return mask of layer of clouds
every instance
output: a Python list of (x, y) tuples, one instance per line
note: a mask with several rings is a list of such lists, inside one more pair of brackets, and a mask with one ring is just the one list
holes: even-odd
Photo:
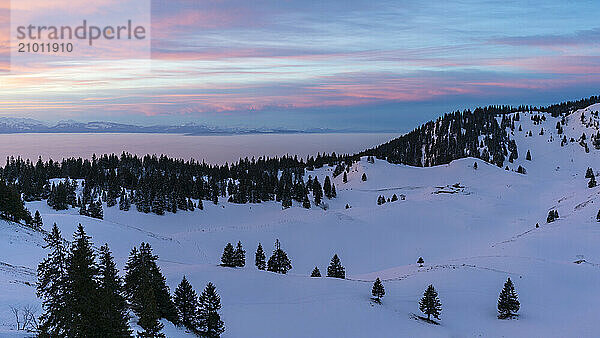
[[(600, 4), (592, 2), (565, 3), (557, 1), (532, 2), (500, 1), (463, 1), (426, 3), (389, 1), (301, 1), (153, 0), (152, 5), (152, 53), (151, 72), (135, 69), (145, 61), (133, 51), (130, 59), (115, 62), (101, 59), (83, 62), (39, 63), (14, 70), (13, 75), (0, 77), (0, 83), (9, 90), (0, 93), (0, 115), (57, 119), (61, 118), (165, 121), (196, 120), (244, 124), (249, 113), (257, 119), (254, 123), (281, 125), (303, 122), (296, 117), (303, 112), (315, 123), (335, 123), (335, 119), (319, 120), (317, 116), (331, 116), (362, 126), (373, 121), (373, 116), (359, 112), (373, 112), (383, 120), (382, 125), (396, 125), (402, 129), (412, 111), (425, 115), (425, 109), (448, 109), (480, 103), (548, 103), (562, 99), (560, 93), (581, 97), (600, 84), (600, 50), (598, 43), (600, 30), (595, 23)], [(75, 4), (69, 9), (85, 15), (95, 8)], [(547, 97), (551, 92), (557, 100)]]

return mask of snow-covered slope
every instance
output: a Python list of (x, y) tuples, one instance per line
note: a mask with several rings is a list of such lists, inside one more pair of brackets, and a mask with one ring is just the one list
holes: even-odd
[[(600, 204), (600, 187), (588, 189), (584, 175), (588, 166), (600, 171), (600, 151), (589, 144), (589, 153), (576, 141), (563, 145), (554, 125), (561, 119), (546, 115), (546, 120), (535, 126), (531, 119), (532, 113), (521, 112), (512, 137), (517, 141), (520, 157), (505, 170), (473, 158), (457, 160), (447, 165), (423, 168), (391, 164), (380, 160), (370, 163), (365, 158), (354, 165), (344, 185), (341, 175), (334, 179), (338, 195), (337, 199), (327, 200), (328, 210), (314, 208), (307, 210), (298, 205), (283, 211), (278, 203), (236, 205), (204, 203), (206, 209), (159, 216), (105, 207), (105, 219), (101, 221), (78, 215), (76, 209), (57, 213), (42, 202), (27, 203), (29, 210), (40, 210), (47, 230), (55, 221), (68, 239), (81, 222), (96, 245), (109, 243), (121, 270), (131, 248), (143, 241), (151, 243), (172, 291), (185, 274), (198, 291), (209, 281), (215, 283), (221, 296), (226, 327), (225, 337), (433, 337), (464, 336), (597, 336), (596, 319), (600, 306), (596, 300), (600, 295), (600, 224), (595, 221)], [(35, 268), (44, 255), (42, 234), (17, 225), (0, 221), (0, 324), (7, 335), (13, 322), (9, 305), (40, 304), (35, 297)], [(287, 276), (259, 271), (253, 265), (254, 250), (260, 241), (269, 255), (277, 237), (293, 262), (293, 268)], [(521, 303), (520, 316), (516, 320), (501, 321), (496, 318), (497, 297), (507, 276), (514, 281)], [(439, 293), (443, 308), (440, 325), (432, 325), (416, 319), (419, 299), (428, 284), (434, 284)], [(563, 129), (568, 139), (597, 133), (597, 118), (589, 112), (600, 110), (600, 104), (570, 114)], [(241, 240), (247, 252), (247, 267), (233, 269), (218, 266), (223, 246)], [(310, 272), (317, 265), (323, 273), (336, 252), (346, 269), (347, 279), (310, 278)], [(381, 305), (370, 302), (371, 282), (378, 277), (382, 279), (387, 292)], [(378, 195), (387, 197), (405, 195), (405, 200), (376, 205)], [(186, 335), (183, 331), (166, 324), (165, 331), (169, 337)], [(551, 224), (545, 222), (550, 209), (557, 209), (561, 218)], [(308, 174), (322, 178), (332, 173), (333, 168), (322, 168)], [(421, 256), (426, 260), (423, 268), (414, 263)], [(515, 172), (522, 165), (527, 171), (526, 176)], [(525, 159), (527, 150), (531, 151), (532, 161)], [(360, 179), (364, 172), (369, 179), (364, 182)]]

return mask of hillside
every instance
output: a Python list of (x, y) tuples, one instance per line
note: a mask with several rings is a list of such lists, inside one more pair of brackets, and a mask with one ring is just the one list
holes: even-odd
[[(435, 159), (411, 166), (381, 159), (350, 161), (346, 184), (341, 174), (332, 179), (337, 189), (337, 198), (325, 200), (329, 208), (305, 208), (295, 199), (291, 208), (282, 209), (280, 201), (238, 204), (223, 198), (216, 205), (205, 201), (203, 210), (161, 214), (120, 211), (118, 206), (104, 207), (104, 220), (81, 216), (76, 208), (56, 212), (44, 200), (25, 203), (30, 211), (40, 210), (47, 231), (55, 221), (66, 238), (71, 238), (77, 224), (81, 222), (97, 247), (108, 242), (121, 272), (131, 248), (143, 241), (151, 244), (172, 292), (185, 274), (198, 292), (210, 280), (216, 285), (223, 304), (222, 315), (226, 328), (223, 337), (357, 337), (556, 336), (591, 337), (597, 335), (595, 319), (600, 306), (596, 301), (600, 279), (600, 223), (595, 222), (600, 204), (600, 187), (588, 188), (587, 167), (600, 171), (600, 151), (593, 146), (591, 136), (598, 134), (600, 104), (594, 104), (564, 116), (535, 110), (507, 112), (503, 117), (510, 122), (486, 120), (491, 137), (484, 141), (484, 148), (507, 145), (512, 139), (519, 155), (510, 162), (508, 155), (499, 168), (496, 161), (486, 162), (467, 152), (456, 158)], [(30, 304), (40, 307), (34, 288), (36, 264), (45, 256), (42, 233), (17, 224), (0, 221), (0, 291), (0, 332), (4, 335), (23, 336), (11, 328), (14, 321), (9, 307)], [(254, 266), (254, 251), (260, 241), (269, 257), (276, 239), (280, 240), (294, 267), (286, 276), (257, 270)], [(496, 301), (506, 277), (513, 279), (521, 304), (520, 316), (512, 321), (497, 320)], [(437, 287), (443, 307), (439, 326), (416, 319), (420, 297), (429, 283)], [(248, 258), (245, 268), (218, 267), (225, 243), (242, 241)], [(346, 269), (346, 280), (308, 277), (316, 264), (323, 274), (333, 255), (337, 253)], [(387, 290), (381, 305), (370, 302), (371, 283), (379, 276)], [(327, 175), (332, 176), (335, 166), (316, 166), (305, 173), (321, 180)], [(186, 336), (185, 331), (165, 322), (165, 332), (168, 337)], [(405, 195), (405, 199), (378, 205), (378, 196)], [(560, 217), (552, 223), (545, 222), (549, 210), (557, 210)], [(422, 268), (416, 262), (420, 256), (426, 261)], [(390, 142), (396, 148), (406, 141)], [(520, 165), (527, 174), (516, 173)], [(433, 130), (435, 123), (421, 130)], [(448, 130), (462, 131), (448, 124)], [(558, 135), (557, 122), (564, 133)], [(532, 160), (525, 159), (528, 150)]]

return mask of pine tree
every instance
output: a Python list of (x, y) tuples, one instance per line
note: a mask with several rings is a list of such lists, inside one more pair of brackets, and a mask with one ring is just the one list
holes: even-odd
[(159, 311), (155, 295), (150, 281), (143, 281), (140, 286), (140, 290), (142, 293), (140, 308), (138, 324), (143, 330), (142, 332), (138, 332), (138, 337), (143, 338), (163, 338), (167, 337), (162, 332), (164, 325), (159, 320)]
[(43, 221), (39, 212), (39, 210), (36, 210), (35, 215), (33, 219), (32, 225), (37, 228), (41, 228), (43, 225)]
[(199, 298), (199, 309), (198, 314), (199, 328), (203, 336), (214, 338), (219, 337), (226, 330), (218, 312), (221, 308), (220, 298), (215, 289), (215, 286), (209, 282)]
[(234, 252), (233, 262), (235, 267), (241, 267), (245, 266), (245, 251), (242, 246), (241, 241), (238, 241), (236, 248)]
[(343, 183), (347, 183), (348, 181), (346, 172), (344, 172), (343, 175)]
[(498, 307), (498, 319), (504, 319), (509, 318), (515, 315), (518, 311), (520, 307), (520, 303), (512, 282), (510, 278), (508, 278), (499, 296), (497, 307)]
[(177, 315), (175, 307), (170, 295), (169, 287), (166, 284), (166, 280), (156, 262), (158, 256), (154, 255), (149, 244), (145, 243), (141, 243), (139, 251), (135, 248), (132, 249), (125, 268), (126, 273), (125, 278), (125, 292), (132, 309), (139, 317), (148, 303), (144, 298), (145, 294), (150, 292), (144, 288), (150, 286), (152, 295), (156, 304), (158, 318), (164, 318), (175, 324), (177, 323)]
[(102, 202), (100, 201), (96, 201), (98, 202), (94, 202), (90, 203), (89, 210), (88, 208), (87, 215), (90, 217), (99, 219), (103, 219), (103, 213)]
[(592, 168), (590, 167), (588, 167), (586, 171), (585, 178), (593, 178), (591, 177), (595, 176)]
[(600, 222), (600, 209), (597, 214), (597, 218), (596, 216), (597, 222)]
[(399, 200), (398, 199), (397, 195), (395, 194), (394, 193), (391, 199), (392, 202)]
[(227, 243), (227, 244), (224, 249), (221, 259), (221, 266), (228, 267), (234, 267), (236, 266), (235, 257), (235, 251), (233, 246), (231, 243)]
[(367, 181), (367, 177), (366, 173), (363, 173), (362, 177), (361, 178), (362, 181)]
[(590, 180), (588, 184), (588, 188), (592, 188), (597, 186), (597, 182), (596, 181), (595, 176), (592, 176), (590, 179)]
[(327, 273), (327, 277), (329, 277), (345, 279), (345, 270), (343, 266), (342, 267), (341, 262), (337, 254), (334, 254), (334, 255), (329, 266), (328, 265)]
[(441, 311), (441, 303), (438, 297), (438, 295), (433, 285), (429, 285), (424, 293), (423, 297), (419, 303), (419, 307), (420, 311), (427, 315), (427, 319), (430, 320), (430, 318), (433, 314), (433, 317), (439, 320), (439, 316)]
[(291, 261), (288, 258), (286, 253), (281, 249), (279, 240), (277, 238), (275, 245), (275, 249), (272, 255), (269, 259), (267, 263), (267, 270), (273, 272), (284, 274), (288, 271), (292, 269)]
[(326, 176), (323, 186), (324, 195), (328, 198), (330, 199), (332, 196), (331, 180), (330, 180), (329, 176)]
[(69, 254), (66, 261), (65, 306), (68, 311), (70, 319), (68, 330), (68, 336), (77, 337), (90, 337), (95, 335), (99, 330), (99, 323), (98, 319), (100, 315), (98, 308), (100, 301), (99, 286), (97, 281), (99, 271), (95, 260), (96, 256), (93, 250), (90, 242), (90, 238), (85, 232), (83, 227), (80, 223), (74, 235), (73, 243)]
[(559, 215), (557, 210), (550, 210), (547, 217), (547, 223), (550, 223), (554, 221), (559, 218)]
[(196, 293), (184, 275), (182, 280), (176, 289), (174, 295), (174, 301), (179, 317), (179, 323), (188, 329), (194, 331), (196, 328), (196, 321), (198, 309), (198, 298)]
[(478, 168), (477, 162), (474, 162), (473, 167), (473, 169), (477, 170)]
[(17, 222), (24, 220), (28, 225), (33, 221), (30, 213), (26, 207), (19, 191), (16, 185), (6, 183), (4, 179), (0, 178), (0, 219), (5, 219), (9, 221)]
[(316, 177), (313, 181), (313, 193), (314, 201), (315, 205), (320, 205), (322, 200), (323, 195), (323, 191), (321, 185)]
[(336, 198), (337, 197), (337, 193), (336, 188), (334, 183), (332, 183), (332, 187), (331, 194), (332, 198)]
[(376, 298), (377, 302), (380, 302), (380, 300), (385, 294), (385, 290), (383, 285), (380, 279), (378, 278), (377, 278), (374, 283), (372, 289), (372, 296)]
[(266, 268), (266, 263), (265, 261), (266, 257), (262, 247), (261, 243), (259, 243), (255, 254), (255, 266), (260, 270), (265, 270)]
[(84, 216), (88, 216), (89, 215), (88, 211), (86, 207), (86, 203), (82, 204), (79, 210), (79, 214)]
[(417, 262), (421, 267), (423, 266), (424, 262), (423, 258), (421, 257), (420, 256)]
[(43, 314), (40, 318), (40, 330), (41, 336), (56, 337), (64, 336), (67, 334), (68, 322), (67, 311), (65, 303), (66, 279), (66, 257), (67, 253), (63, 239), (59, 230), (55, 223), (45, 239), (46, 245), (43, 247), (50, 250), (47, 256), (39, 265), (37, 271), (38, 278), (37, 289), (37, 295), (42, 301)]
[(310, 209), (311, 205), (310, 200), (309, 200), (307, 195), (306, 194), (303, 200), (303, 204), (302, 204), (304, 208), (309, 209)]
[(98, 319), (99, 325), (98, 336), (109, 337), (131, 337), (131, 332), (128, 321), (129, 317), (128, 314), (126, 301), (123, 295), (123, 287), (122, 282), (110, 251), (107, 244), (100, 248), (99, 263), (99, 297), (100, 301), (97, 305), (99, 309), (100, 318)]
[(531, 161), (532, 159), (531, 155), (530, 150), (528, 150), (526, 156), (526, 160)]
[(312, 272), (311, 275), (311, 277), (321, 277), (321, 274), (319, 269), (317, 268), (319, 267), (315, 267)]

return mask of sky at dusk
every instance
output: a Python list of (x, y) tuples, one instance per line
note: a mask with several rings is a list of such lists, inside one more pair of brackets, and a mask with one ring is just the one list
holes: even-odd
[[(151, 0), (151, 58), (135, 49), (123, 59), (104, 59), (100, 53), (95, 57), (63, 62), (47, 61), (15, 66), (8, 72), (6, 58), (8, 43), (0, 44), (0, 77), (0, 116), (33, 118), (48, 121), (71, 119), (82, 121), (103, 120), (151, 125), (193, 122), (224, 126), (353, 129), (404, 131), (447, 111), (491, 104), (526, 104), (541, 105), (600, 94), (600, 1), (346, 1)], [(95, 13), (108, 13), (117, 1), (39, 1), (24, 10), (47, 13), (66, 5), (71, 15), (89, 16)], [(0, 28), (7, 24), (11, 7), (10, 1), (0, 0)], [(0, 29), (0, 40), (6, 41), (13, 30)], [(55, 8), (44, 8), (51, 2)]]

